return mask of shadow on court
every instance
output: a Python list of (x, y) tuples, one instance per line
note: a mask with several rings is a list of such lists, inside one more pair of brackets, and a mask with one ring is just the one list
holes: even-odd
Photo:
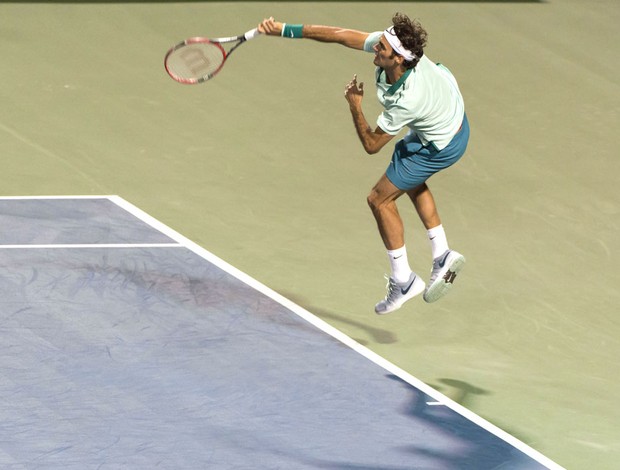
[[(388, 373), (387, 378), (401, 384), (410, 394), (410, 400), (403, 405), (401, 412), (404, 416), (408, 416), (417, 423), (424, 422), (427, 429), (455, 440), (455, 446), (449, 449), (434, 447), (422, 439), (419, 444), (415, 442), (406, 446), (397, 447), (398, 451), (410, 453), (413, 459), (424, 456), (437, 462), (438, 468), (452, 468), (462, 470), (489, 470), (503, 468), (512, 468), (521, 470), (538, 469), (543, 468), (540, 464), (519, 458), (519, 452), (506, 442), (498, 440), (490, 446), (484, 444), (488, 431), (475, 425), (464, 417), (454, 413), (444, 405), (429, 406), (429, 398), (426, 394), (394, 375)], [(382, 466), (369, 466), (361, 464), (336, 462), (318, 459), (310, 459), (307, 463), (321, 469), (384, 470), (393, 470), (410, 467), (388, 465)], [(479, 395), (489, 393), (463, 382), (450, 379), (441, 379), (442, 382), (460, 388), (465, 395), (474, 394)]]
[[(341, 314), (319, 307), (313, 305), (292, 293), (285, 292), (281, 294), (291, 300), (296, 304), (309, 311), (314, 313), (319, 317), (327, 321), (335, 320), (341, 323), (347, 324), (365, 332), (376, 342), (380, 344), (393, 344), (398, 342), (398, 337), (395, 332), (385, 329), (374, 327), (366, 323), (355, 320), (349, 315)], [(363, 345), (367, 345), (369, 341), (358, 338), (352, 338), (359, 343)]]
[(436, 389), (440, 391), (454, 401), (467, 408), (470, 408), (475, 400), (474, 397), (479, 396), (490, 395), (491, 392), (461, 380), (446, 378), (441, 378), (437, 381), (443, 385), (439, 386), (431, 385)]
[[(516, 451), (513, 447), (502, 441), (498, 441), (490, 446), (480, 444), (488, 432), (482, 428), (473, 425), (470, 421), (441, 405), (433, 406), (427, 406), (428, 396), (395, 375), (387, 375), (389, 379), (399, 382), (411, 392), (410, 402), (404, 406), (403, 413), (419, 420), (423, 420), (428, 426), (448, 435), (459, 436), (467, 436), (470, 445), (461, 449), (455, 454), (432, 449), (427, 446), (409, 445), (406, 450), (413, 455), (425, 455), (443, 463), (448, 468), (456, 468), (464, 470), (478, 470), (504, 468), (507, 462), (514, 462)], [(448, 379), (440, 379), (439, 381), (459, 390), (460, 397), (455, 397), (467, 402), (472, 395), (487, 395), (491, 393), (458, 380)], [(541, 468), (538, 463), (531, 467), (525, 466), (515, 468)]]
[[(494, 393), (458, 379), (442, 378), (436, 379), (440, 385), (429, 383), (429, 385), (460, 405), (470, 410), (479, 409), (477, 397), (488, 396)], [(532, 441), (531, 436), (525, 434), (495, 419), (495, 424), (502, 429), (523, 442), (527, 443)], [(482, 416), (485, 420), (490, 418)]]

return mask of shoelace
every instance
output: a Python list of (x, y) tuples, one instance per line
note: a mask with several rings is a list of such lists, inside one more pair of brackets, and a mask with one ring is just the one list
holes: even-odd
[(387, 290), (387, 294), (385, 298), (386, 303), (387, 302), (391, 302), (398, 295), (399, 291), (396, 284), (390, 277), (386, 276), (385, 277), (388, 282), (386, 286)]

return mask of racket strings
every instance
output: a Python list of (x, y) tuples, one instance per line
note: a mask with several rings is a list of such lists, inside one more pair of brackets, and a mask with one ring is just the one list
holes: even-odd
[(172, 51), (169, 55), (166, 61), (166, 66), (169, 72), (179, 80), (191, 82), (209, 78), (220, 69), (225, 59), (225, 52), (219, 44), (208, 42), (198, 42), (187, 44)]

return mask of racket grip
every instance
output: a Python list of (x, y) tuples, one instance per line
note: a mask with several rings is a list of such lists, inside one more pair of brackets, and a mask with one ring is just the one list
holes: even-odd
[(260, 33), (257, 28), (255, 28), (251, 30), (246, 32), (244, 35), (245, 39), (248, 40), (252, 39), (259, 35)]

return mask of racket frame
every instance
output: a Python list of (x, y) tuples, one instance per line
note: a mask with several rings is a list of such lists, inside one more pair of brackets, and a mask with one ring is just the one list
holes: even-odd
[[(171, 78), (180, 83), (185, 84), (199, 84), (211, 79), (221, 71), (226, 61), (233, 51), (246, 41), (255, 37), (260, 34), (256, 28), (238, 36), (224, 37), (220, 38), (192, 37), (180, 42), (169, 49), (164, 58), (164, 65), (167, 72)], [(185, 78), (177, 76), (169, 67), (168, 62), (169, 57), (175, 52), (180, 49), (191, 44), (211, 44), (219, 48), (223, 56), (222, 62), (216, 70), (198, 78)], [(239, 41), (227, 52), (220, 44), (234, 42)]]

